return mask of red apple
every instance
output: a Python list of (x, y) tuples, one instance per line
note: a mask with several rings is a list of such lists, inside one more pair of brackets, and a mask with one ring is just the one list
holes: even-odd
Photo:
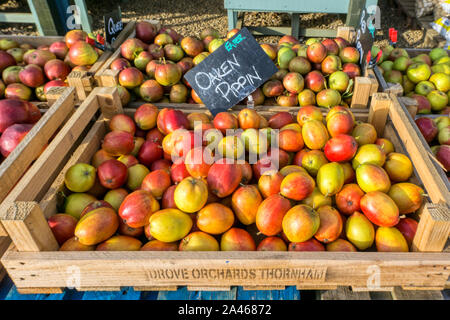
[(48, 61), (45, 65), (44, 70), (45, 74), (49, 80), (57, 80), (55, 79), (65, 80), (69, 74), (71, 70), (69, 66), (61, 60), (57, 59), (56, 59)]
[(3, 156), (6, 157), (15, 149), (20, 142), (27, 134), (33, 126), (33, 124), (13, 124), (6, 129), (0, 137), (0, 151)]
[(111, 159), (113, 160), (108, 160), (102, 163), (97, 169), (99, 180), (102, 186), (109, 189), (115, 189), (121, 187), (126, 181), (128, 175), (127, 166), (121, 162), (115, 159)]

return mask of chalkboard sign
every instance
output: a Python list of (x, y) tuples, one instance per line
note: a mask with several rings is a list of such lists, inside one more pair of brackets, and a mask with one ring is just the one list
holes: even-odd
[(275, 73), (279, 70), (246, 28), (244, 28), (235, 35), (202, 61), (202, 62), (185, 74), (185, 78), (211, 112), (214, 115), (220, 112), (227, 110), (241, 101), (253, 92)]
[(105, 39), (108, 44), (112, 45), (114, 41), (115, 41), (117, 37), (123, 29), (121, 10), (119, 6), (118, 8), (110, 12), (104, 16)]
[(371, 50), (373, 43), (374, 38), (372, 34), (369, 30), (369, 27), (367, 21), (369, 21), (369, 15), (366, 8), (363, 8), (360, 16), (359, 25), (356, 31), (356, 47), (360, 54), (360, 60), (361, 70), (365, 70), (367, 63), (367, 55)]

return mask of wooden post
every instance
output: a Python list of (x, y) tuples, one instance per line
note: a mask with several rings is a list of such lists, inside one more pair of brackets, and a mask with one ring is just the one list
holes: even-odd
[(98, 102), (102, 113), (105, 119), (111, 119), (114, 115), (123, 113), (123, 109), (117, 87), (101, 87), (99, 88), (95, 88), (92, 94), (97, 96)]
[(299, 26), (300, 28), (299, 19), (299, 13), (292, 13), (291, 18), (291, 29), (292, 27), (291, 35), (296, 38), (298, 38), (299, 34)]
[(368, 122), (372, 124), (375, 128), (377, 132), (378, 137), (383, 137), (384, 130), (389, 112), (389, 109), (391, 105), (391, 101), (388, 94), (384, 93), (375, 93), (372, 97), (368, 118)]
[(97, 78), (97, 82), (99, 82), (99, 85), (105, 87), (114, 87), (118, 85), (118, 76), (119, 72), (120, 71), (116, 70), (107, 69), (98, 77)]
[(47, 0), (28, 0), (28, 4), (31, 12), (33, 14), (38, 31), (42, 36), (57, 36), (58, 34), (54, 19)]
[(37, 202), (31, 202), (19, 201), (13, 203), (6, 212), (1, 212), (0, 217), (4, 226), (18, 251), (30, 252), (47, 251), (57, 251), (59, 246)]
[(94, 81), (93, 76), (92, 76), (86, 71), (72, 71), (67, 78), (68, 80), (69, 86), (74, 87), (75, 87), (77, 95), (78, 100), (80, 101), (84, 101), (87, 97), (88, 93), (94, 88), (93, 81)]
[(370, 68), (366, 68), (365, 74), (364, 76), (368, 78), (371, 82), (370, 96), (371, 96), (378, 91), (378, 86), (379, 86), (374, 70)]
[(48, 105), (50, 107), (60, 98), (67, 89), (66, 87), (51, 87), (47, 92), (46, 96)]
[(359, 22), (362, 9), (365, 7), (365, 0), (350, 0), (349, 3), (346, 21), (346, 23), (345, 23), (347, 26), (358, 27)]
[(423, 208), (418, 226), (412, 245), (412, 251), (438, 252), (442, 252), (450, 234), (450, 210), (446, 204), (428, 204)]
[(356, 77), (355, 80), (355, 85), (352, 99), (351, 108), (366, 108), (369, 106), (367, 106), (370, 95), (372, 83), (369, 79), (370, 78), (362, 77)]

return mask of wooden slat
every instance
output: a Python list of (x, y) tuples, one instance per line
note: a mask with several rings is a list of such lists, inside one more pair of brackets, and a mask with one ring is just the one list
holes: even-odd
[(14, 40), (20, 44), (22, 44), (26, 43), (31, 45), (36, 48), (41, 45), (49, 45), (55, 42), (60, 41), (64, 41), (64, 37), (62, 36), (30, 36), (4, 35), (0, 35), (0, 39), (9, 39)]
[(443, 300), (442, 292), (438, 291), (406, 291), (396, 287), (392, 293), (394, 300)]
[(115, 287), (103, 286), (101, 287), (94, 286), (90, 287), (82, 287), (76, 288), (76, 290), (81, 292), (96, 291), (117, 292), (116, 291), (121, 291), (121, 287)]
[(242, 286), (243, 290), (278, 290), (285, 290), (285, 286), (268, 286), (260, 285), (258, 286)]
[(230, 286), (201, 286), (189, 285), (191, 286), (187, 286), (187, 290), (190, 291), (228, 291), (230, 290)]
[(61, 288), (45, 288), (41, 287), (43, 288), (17, 288), (17, 291), (21, 294), (60, 294), (64, 292), (65, 291)]
[(179, 288), (176, 286), (136, 286), (135, 285), (134, 290), (139, 291), (175, 291)]
[[(344, 253), (338, 252), (288, 252), (284, 253), (256, 252), (104, 252), (18, 252), (14, 250), (8, 250), (1, 260), (11, 277), (18, 287), (60, 287), (66, 284), (68, 267), (80, 267), (82, 286), (107, 286), (120, 287), (138, 284), (142, 286), (163, 286), (184, 285), (207, 286), (245, 286), (258, 284), (273, 285), (296, 285), (300, 282), (307, 284), (328, 286), (333, 285), (350, 285), (358, 287), (366, 286), (368, 278), (367, 268), (374, 265), (378, 266), (382, 275), (380, 282), (380, 287), (393, 286), (430, 286), (443, 288), (449, 275), (450, 254), (437, 253), (393, 253), (371, 252)], [(306, 275), (325, 267), (327, 268), (326, 278), (312, 279)], [(227, 272), (236, 277), (224, 279), (213, 275)], [(255, 275), (253, 279), (239, 277), (244, 270)], [(297, 269), (297, 276), (291, 273)], [(234, 273), (235, 268), (240, 273)], [(226, 261), (227, 268), (223, 269)], [(284, 274), (284, 277), (276, 277)]]
[(320, 293), (320, 300), (370, 300), (370, 296), (368, 292), (354, 292), (348, 287), (339, 287), (338, 289), (325, 291)]

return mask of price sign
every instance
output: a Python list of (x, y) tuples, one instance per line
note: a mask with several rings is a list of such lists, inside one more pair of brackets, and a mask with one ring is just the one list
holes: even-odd
[(117, 37), (123, 29), (124, 28), (122, 20), (121, 11), (120, 7), (118, 7), (118, 8), (110, 12), (104, 16), (104, 25), (106, 42), (111, 45), (113, 44)]
[(247, 29), (243, 28), (239, 32), (217, 49), (194, 68), (185, 74), (185, 78), (211, 112), (214, 115), (220, 112), (227, 110), (241, 101), (253, 92), (275, 73), (279, 70)]

